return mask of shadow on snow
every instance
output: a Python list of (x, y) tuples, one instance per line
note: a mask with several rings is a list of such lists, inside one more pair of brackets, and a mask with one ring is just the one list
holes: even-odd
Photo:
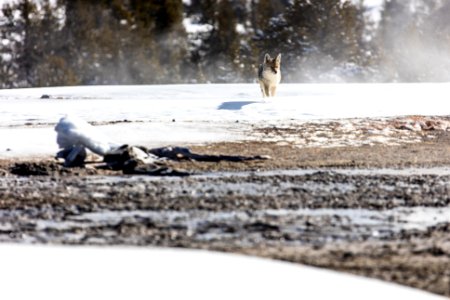
[(218, 108), (218, 110), (239, 110), (243, 108), (244, 106), (249, 105), (255, 103), (259, 103), (256, 101), (230, 101), (228, 102), (223, 102)]

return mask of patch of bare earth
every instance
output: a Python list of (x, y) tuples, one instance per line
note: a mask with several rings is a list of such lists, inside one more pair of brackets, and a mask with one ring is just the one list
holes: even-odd
[[(85, 168), (65, 168), (56, 160), (0, 160), (0, 241), (13, 242), (113, 245), (124, 244), (198, 248), (249, 254), (328, 268), (386, 280), (450, 296), (450, 220), (415, 229), (386, 227), (380, 232), (364, 224), (356, 225), (352, 220), (332, 211), (336, 209), (375, 212), (385, 212), (400, 208), (448, 209), (450, 201), (450, 174), (426, 174), (400, 175), (335, 173), (334, 169), (357, 169), (450, 167), (450, 144), (449, 117), (416, 117), (339, 120), (324, 122), (293, 122), (279, 126), (254, 127), (248, 135), (249, 141), (210, 144), (189, 147), (195, 153), (254, 156), (259, 155), (271, 156), (268, 160), (211, 163), (186, 160), (161, 162), (166, 166), (199, 174), (216, 175), (152, 179), (122, 175), (120, 172), (95, 168), (99, 161), (87, 164)], [(276, 170), (310, 169), (310, 173), (288, 174)], [(301, 209), (311, 210), (312, 214), (295, 215)], [(314, 215), (319, 209), (331, 211), (323, 215)], [(261, 175), (261, 171), (272, 171), (271, 175)], [(249, 172), (236, 174), (235, 170)]]

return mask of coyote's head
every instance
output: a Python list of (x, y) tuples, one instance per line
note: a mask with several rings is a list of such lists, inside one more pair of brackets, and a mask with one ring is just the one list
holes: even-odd
[(281, 58), (281, 54), (278, 54), (276, 58), (271, 58), (269, 54), (265, 54), (264, 60), (264, 64), (267, 68), (268, 66), (276, 75), (280, 70)]

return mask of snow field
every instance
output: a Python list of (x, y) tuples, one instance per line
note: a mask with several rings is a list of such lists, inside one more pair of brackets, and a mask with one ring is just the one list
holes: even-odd
[[(69, 115), (78, 117), (101, 126), (100, 130), (114, 142), (121, 144), (141, 144), (147, 146), (163, 146), (173, 144), (191, 144), (223, 141), (242, 140), (250, 125), (265, 125), (291, 121), (321, 120), (346, 118), (382, 117), (408, 115), (450, 115), (450, 103), (447, 98), (450, 90), (450, 84), (444, 83), (434, 84), (282, 84), (279, 89), (279, 97), (262, 99), (257, 84), (164, 85), (148, 86), (95, 86), (21, 89), (0, 91), (0, 157), (15, 157), (52, 155), (57, 151), (56, 134), (53, 129), (60, 118)], [(48, 95), (50, 99), (39, 99), (44, 95)]]

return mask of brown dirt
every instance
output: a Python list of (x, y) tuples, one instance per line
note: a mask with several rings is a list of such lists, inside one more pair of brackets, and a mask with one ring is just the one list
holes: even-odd
[[(215, 173), (218, 177), (198, 176), (183, 178), (149, 178), (126, 176), (117, 171), (101, 170), (90, 164), (85, 168), (66, 169), (54, 159), (14, 160), (0, 160), (0, 241), (13, 242), (114, 245), (119, 244), (199, 248), (256, 255), (333, 269), (381, 279), (419, 288), (450, 297), (450, 222), (439, 223), (422, 230), (388, 230), (378, 237), (372, 235), (369, 227), (356, 228), (337, 215), (325, 218), (274, 216), (265, 210), (294, 211), (300, 209), (360, 209), (383, 212), (395, 208), (433, 207), (448, 208), (450, 201), (450, 175), (426, 175), (418, 173), (413, 175), (355, 175), (336, 173), (331, 169), (346, 169), (426, 167), (450, 167), (450, 131), (427, 128), (427, 133), (414, 133), (420, 138), (420, 142), (408, 142), (395, 145), (380, 145), (329, 147), (299, 146), (298, 144), (262, 141), (211, 144), (191, 147), (194, 152), (209, 154), (268, 155), (272, 159), (259, 161), (206, 163), (192, 161), (166, 162), (168, 166), (201, 174)], [(113, 220), (105, 221), (93, 221), (88, 218), (89, 213), (132, 213)], [(261, 171), (311, 169), (309, 174), (288, 174), (258, 175)], [(292, 128), (265, 129), (280, 136), (296, 134)], [(409, 127), (401, 123), (395, 135), (412, 133)], [(243, 175), (221, 175), (214, 172), (249, 171)], [(193, 229), (188, 227), (194, 219), (199, 220)], [(66, 226), (48, 225), (49, 220)], [(426, 121), (424, 126), (434, 125)]]

